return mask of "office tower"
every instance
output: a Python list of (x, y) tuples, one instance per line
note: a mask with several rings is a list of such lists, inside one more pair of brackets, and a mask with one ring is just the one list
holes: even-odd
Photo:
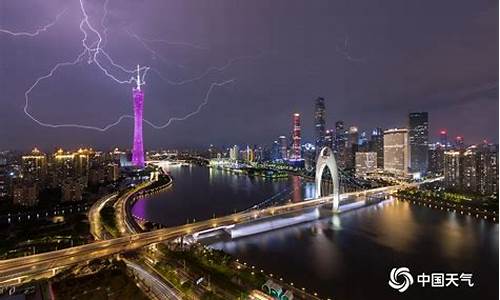
[(325, 99), (321, 97), (318, 97), (315, 101), (315, 112), (314, 116), (315, 124), (315, 144), (317, 155), (325, 143), (325, 121), (326, 117), (325, 104)]
[(231, 160), (236, 161), (239, 159), (239, 147), (236, 145), (234, 145), (234, 146), (230, 148), (230, 153), (229, 155)]
[(244, 155), (244, 160), (247, 162), (251, 162), (255, 161), (255, 155), (254, 151), (251, 147), (247, 145)]
[(316, 154), (317, 152), (315, 147), (316, 146), (311, 143), (305, 143), (302, 147), (303, 158), (304, 160), (304, 164), (306, 171), (311, 171), (314, 169), (316, 161)]
[(142, 126), (143, 122), (143, 113), (144, 97), (144, 93), (141, 89), (142, 82), (140, 76), (140, 69), (137, 65), (137, 76), (136, 81), (137, 85), (136, 88), (133, 88), (134, 112), (134, 134), (132, 156), (132, 164), (136, 167), (144, 168), (144, 157), (143, 134)]
[(447, 131), (445, 130), (441, 130), (440, 133), (439, 138), (439, 142), (446, 150), (448, 147), (448, 138)]
[(431, 174), (439, 175), (443, 174), (444, 164), (444, 148), (446, 148), (439, 143), (435, 143), (437, 144), (429, 144), (428, 157), (429, 162), (428, 163), (428, 172), (433, 173)]
[(290, 159), (293, 160), (300, 160), (301, 158), (301, 131), (300, 114), (296, 113), (294, 114), (293, 115), (293, 120), (292, 147), (291, 155)]
[(280, 157), (283, 161), (284, 160), (288, 159), (288, 142), (286, 136), (279, 136), (278, 138), (278, 142), (280, 146)]
[(364, 130), (359, 136), (358, 145), (358, 151), (361, 152), (368, 152), (369, 150), (369, 143), (368, 139), (367, 134)]
[(384, 132), (384, 170), (399, 176), (406, 176), (408, 173), (410, 158), (409, 144), (408, 137), (408, 129), (390, 129), (385, 131)]
[[(324, 146), (326, 146), (332, 149), (333, 149), (334, 144), (335, 134), (333, 129), (329, 129), (331, 130), (326, 130), (325, 135), (325, 141)], [(317, 150), (315, 151), (320, 151), (321, 149)]]
[(410, 154), (411, 159), (410, 164), (410, 168), (412, 173), (419, 173), (423, 175), (427, 174), (428, 162), (428, 112), (416, 112), (409, 114), (409, 132)]
[(335, 154), (340, 153), (343, 151), (343, 147), (345, 146), (344, 135), (344, 125), (343, 121), (337, 121), (335, 124), (335, 132), (333, 146), (333, 150)]
[(384, 137), (383, 132), (381, 128), (375, 128), (372, 132), (370, 140), (370, 144), (369, 151), (372, 152), (376, 152), (377, 154), (377, 168), (382, 169), (383, 169), (384, 165)]
[(359, 141), (359, 135), (358, 128), (355, 126), (351, 126), (349, 127), (348, 136), (348, 143), (351, 145), (358, 145)]
[(367, 175), (367, 174), (376, 172), (377, 168), (377, 153), (375, 152), (357, 152), (355, 155), (355, 171), (357, 176), (362, 176)]
[(462, 136), (457, 136), (456, 135), (455, 140), (454, 146), (456, 150), (463, 150), (465, 149), (465, 145), (464, 140)]

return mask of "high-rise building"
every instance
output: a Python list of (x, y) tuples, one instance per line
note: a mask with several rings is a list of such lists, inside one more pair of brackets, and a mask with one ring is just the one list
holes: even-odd
[(136, 167), (144, 168), (144, 157), (143, 134), (142, 126), (143, 122), (143, 113), (144, 97), (144, 93), (141, 89), (142, 82), (140, 76), (140, 69), (137, 65), (137, 77), (136, 79), (137, 87), (133, 89), (134, 111), (134, 135), (132, 155), (132, 164)]
[(385, 131), (384, 132), (384, 170), (397, 175), (404, 176), (408, 174), (410, 160), (410, 156), (408, 136), (408, 129), (390, 129)]
[(482, 145), (478, 154), (479, 168), (479, 176), (478, 183), (479, 181), (478, 193), (485, 195), (499, 195), (499, 174), (498, 161), (499, 157), (498, 150), (498, 145), (494, 145), (486, 143)]
[(288, 159), (288, 144), (287, 137), (285, 136), (279, 136), (278, 138), (278, 142), (280, 146), (280, 159), (284, 160)]
[(369, 143), (367, 134), (364, 130), (359, 136), (358, 143), (358, 151), (361, 152), (368, 152), (369, 150)]
[[(329, 129), (331, 130), (326, 130), (325, 135), (325, 141), (324, 146), (326, 146), (332, 149), (333, 149), (335, 136), (335, 133), (333, 129)], [(319, 151), (321, 150), (316, 150)]]
[(456, 150), (464, 150), (465, 148), (464, 138), (461, 136), (456, 136), (455, 138), (455, 142), (454, 146)]
[(24, 182), (19, 182), (14, 185), (12, 189), (12, 199), (14, 205), (27, 206), (33, 206), (37, 204), (39, 200), (39, 192), (37, 184), (32, 182), (28, 182), (22, 181)]
[(377, 153), (375, 152), (357, 152), (355, 155), (355, 171), (357, 176), (362, 176), (367, 175), (367, 174), (376, 172), (377, 168)]
[(48, 170), (47, 169), (47, 158), (45, 154), (40, 151), (35, 147), (30, 154), (22, 156), (22, 173), (24, 178), (30, 181), (43, 184), (46, 179)]
[(351, 126), (349, 127), (348, 136), (348, 143), (351, 145), (358, 145), (359, 141), (359, 135), (358, 128), (355, 126)]
[(377, 168), (382, 169), (383, 169), (384, 165), (384, 137), (383, 132), (381, 128), (375, 128), (372, 132), (369, 144), (370, 144), (369, 151), (372, 152), (376, 152), (377, 154)]
[(435, 143), (437, 144), (429, 144), (428, 157), (429, 162), (428, 165), (428, 172), (433, 173), (431, 174), (439, 175), (443, 174), (444, 166), (444, 149), (445, 147), (439, 143)]
[(461, 165), (460, 152), (454, 150), (444, 151), (444, 181), (445, 185), (448, 189), (457, 190), (461, 188)]
[(440, 133), (439, 138), (439, 142), (446, 150), (448, 147), (448, 139), (447, 130), (441, 130)]
[(409, 114), (409, 132), (410, 154), (411, 159), (410, 164), (411, 172), (415, 173), (419, 173), (423, 175), (427, 173), (428, 165), (428, 112), (416, 112)]
[(246, 149), (244, 153), (244, 160), (248, 162), (252, 162), (255, 161), (255, 156), (254, 149), (247, 145)]
[(239, 159), (239, 149), (238, 145), (234, 145), (234, 146), (230, 148), (230, 153), (229, 155), (231, 160), (236, 161)]
[(449, 150), (444, 153), (444, 166), (445, 186), (451, 191), (485, 195), (498, 195), (498, 146), (489, 144), (478, 145), (480, 146), (473, 145), (464, 150)]
[(301, 158), (301, 131), (300, 114), (296, 113), (294, 114), (293, 115), (293, 128), (292, 139), (293, 139), (290, 159), (293, 160), (300, 160)]
[(324, 146), (325, 142), (325, 122), (326, 116), (325, 103), (325, 99), (321, 97), (317, 97), (315, 101), (315, 112), (314, 116), (315, 124), (315, 142), (316, 152), (320, 151), (323, 146)]

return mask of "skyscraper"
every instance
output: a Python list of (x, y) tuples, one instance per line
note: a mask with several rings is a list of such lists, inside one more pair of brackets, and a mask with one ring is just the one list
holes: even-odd
[(139, 72), (140, 70), (139, 66), (137, 66), (137, 87), (133, 89), (134, 111), (134, 135), (132, 155), (132, 164), (137, 167), (144, 167), (144, 156), (143, 137), (142, 133), (143, 133), (142, 127), (143, 119), (143, 114), (144, 94), (141, 88), (141, 84), (142, 84)]
[(429, 117), (427, 112), (416, 112), (414, 113), (410, 113), (408, 117), (408, 123), (410, 143), (410, 158), (411, 156), (410, 167), (411, 171), (415, 173), (426, 174), (427, 172), (429, 161), (428, 155), (429, 149)]
[(439, 143), (435, 143), (437, 144), (429, 144), (428, 157), (429, 162), (428, 165), (428, 172), (430, 172), (434, 174), (443, 174), (444, 162), (444, 147)]
[(460, 175), (461, 173), (461, 166), (460, 151), (449, 150), (444, 152), (444, 181), (445, 185), (448, 189), (455, 190), (460, 189), (461, 185)]
[[(337, 121), (335, 124), (335, 135), (333, 149), (335, 154), (339, 155), (338, 154), (343, 152), (343, 149), (345, 145), (344, 126), (344, 122), (342, 121)], [(339, 158), (337, 155), (336, 159), (339, 160)]]
[(370, 147), (369, 147), (371, 152), (376, 152), (377, 154), (377, 168), (378, 168), (382, 169), (384, 165), (384, 137), (383, 132), (381, 128), (375, 128), (372, 132), (370, 140)]
[(293, 115), (293, 127), (292, 140), (293, 138), (292, 146), (292, 150), (290, 158), (292, 160), (300, 160), (301, 158), (301, 131), (300, 114), (296, 113), (294, 114)]
[(447, 131), (445, 130), (441, 130), (440, 132), (439, 139), (439, 143), (446, 149), (448, 146), (448, 140)]
[(280, 159), (284, 160), (288, 159), (288, 144), (287, 137), (285, 136), (279, 136), (278, 138), (278, 142), (280, 146)]
[(315, 101), (315, 113), (314, 117), (315, 123), (315, 140), (316, 152), (318, 153), (325, 144), (325, 120), (326, 116), (325, 107), (325, 99), (321, 97), (317, 97)]
[(410, 155), (408, 137), (408, 129), (390, 129), (385, 131), (384, 132), (384, 170), (395, 174), (403, 176), (407, 175), (410, 159)]

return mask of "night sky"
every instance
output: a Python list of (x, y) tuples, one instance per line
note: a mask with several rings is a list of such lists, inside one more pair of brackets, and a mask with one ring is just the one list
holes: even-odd
[[(432, 1), (370, 0), (358, 1), (344, 0), (306, 1), (284, 0), (262, 1), (166, 1), (108, 0), (108, 15), (103, 22), (104, 0), (86, 0), (84, 4), (93, 27), (107, 37), (104, 48), (114, 61), (130, 69), (138, 64), (152, 67), (146, 77), (144, 118), (162, 124), (172, 117), (184, 116), (197, 109), (212, 83), (234, 79), (233, 83), (213, 89), (207, 104), (196, 115), (160, 130), (144, 125), (145, 148), (204, 147), (211, 143), (219, 145), (238, 144), (270, 144), (278, 135), (289, 135), (291, 128), (291, 114), (298, 111), (303, 116), (303, 141), (312, 141), (314, 99), (320, 95), (326, 99), (328, 128), (333, 128), (337, 119), (369, 131), (374, 127), (404, 127), (409, 111), (429, 111), (432, 140), (440, 129), (447, 128), (451, 136), (464, 135), (466, 143), (480, 142), (485, 138), (498, 143), (498, 0), (446, 0)], [(54, 20), (57, 14), (67, 9), (54, 26), (34, 37), (18, 36), (0, 32), (0, 149), (28, 149), (36, 145), (49, 152), (54, 146), (73, 147), (89, 145), (100, 148), (131, 147), (133, 124), (131, 119), (126, 119), (106, 132), (69, 128), (43, 128), (23, 114), (24, 94), (39, 76), (46, 75), (56, 63), (74, 60), (82, 50), (82, 32), (78, 29), (82, 15), (78, 1), (19, 0), (0, 2), (0, 29), (32, 32)], [(52, 78), (40, 82), (30, 95), (29, 112), (42, 121), (53, 124), (72, 123), (103, 127), (115, 121), (120, 115), (132, 113), (131, 84), (116, 84), (85, 58), (79, 64), (59, 69)], [(165, 79), (178, 82), (196, 77), (202, 78), (182, 85), (170, 85)], [(126, 80), (130, 76), (110, 67), (116, 76)], [(97, 36), (90, 31), (88, 40), (95, 41)], [(147, 48), (134, 35), (141, 37)]]

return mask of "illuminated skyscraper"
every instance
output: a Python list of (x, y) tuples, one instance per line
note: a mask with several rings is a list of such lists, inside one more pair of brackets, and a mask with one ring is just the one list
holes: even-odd
[(372, 132), (370, 142), (370, 147), (369, 147), (371, 152), (376, 152), (377, 154), (377, 168), (383, 169), (384, 161), (384, 144), (383, 140), (384, 140), (383, 132), (381, 128), (375, 128)]
[(315, 142), (316, 152), (318, 153), (324, 145), (325, 143), (325, 120), (326, 116), (325, 107), (325, 99), (321, 97), (318, 97), (315, 101), (315, 113), (314, 117), (315, 121)]
[(280, 149), (280, 159), (284, 160), (288, 159), (288, 142), (286, 136), (279, 136), (278, 138), (278, 142)]
[(445, 130), (441, 130), (440, 132), (439, 139), (439, 143), (446, 149), (448, 146), (448, 140), (447, 131)]
[(132, 164), (137, 167), (144, 167), (144, 153), (142, 129), (143, 116), (144, 93), (141, 89), (141, 84), (142, 84), (139, 72), (139, 65), (137, 68), (137, 87), (133, 89), (134, 111), (134, 135), (132, 155)]
[(408, 129), (390, 129), (385, 131), (384, 132), (384, 170), (390, 172), (394, 174), (403, 176), (407, 175), (409, 167), (410, 157), (409, 145), (408, 138)]
[(409, 113), (409, 131), (410, 155), (411, 159), (410, 166), (411, 171), (415, 173), (426, 174), (428, 167), (428, 112), (417, 112), (415, 113)]
[(296, 113), (293, 116), (293, 132), (292, 136), (293, 140), (292, 147), (292, 152), (290, 158), (292, 160), (300, 160), (301, 158), (301, 129), (300, 118), (300, 114)]

